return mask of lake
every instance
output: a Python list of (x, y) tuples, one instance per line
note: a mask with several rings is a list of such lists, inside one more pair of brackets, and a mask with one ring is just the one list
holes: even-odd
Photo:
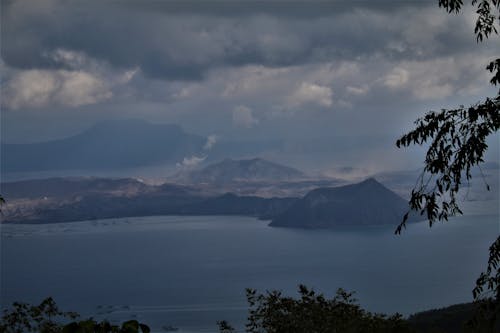
[(331, 297), (339, 287), (356, 292), (356, 297), (367, 310), (389, 313), (398, 312), (405, 314), (472, 300), (471, 291), (478, 276), (486, 264), (488, 247), (499, 233), (498, 214), (459, 217), (429, 229), (427, 223), (412, 224), (401, 236), (394, 236), (392, 227), (356, 227), (333, 230), (299, 230), (267, 227), (267, 222), (247, 217), (210, 216), (194, 217), (142, 217), (40, 225), (1, 225), (1, 280), (0, 297), (3, 307), (17, 301), (36, 303), (51, 295), (62, 308), (117, 321), (130, 318), (138, 318), (160, 333), (162, 326), (180, 327), (180, 332), (216, 332), (216, 320), (226, 319), (237, 326), (242, 324), (246, 316), (245, 288), (255, 288), (261, 291), (278, 288), (289, 294), (296, 294), (298, 284), (304, 284)]

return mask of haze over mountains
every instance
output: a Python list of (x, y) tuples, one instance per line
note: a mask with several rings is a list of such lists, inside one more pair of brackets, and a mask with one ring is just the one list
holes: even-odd
[[(224, 183), (231, 181), (259, 180), (266, 181), (284, 181), (304, 176), (299, 171), (255, 158), (268, 151), (283, 151), (284, 143), (279, 140), (236, 141), (220, 138), (215, 135), (203, 136), (189, 133), (177, 125), (169, 124), (156, 124), (136, 119), (124, 119), (100, 122), (78, 134), (65, 138), (43, 142), (27, 143), (7, 143), (2, 141), (0, 167), (3, 181), (13, 181), (40, 178), (91, 176), (104, 177), (138, 177), (162, 181), (167, 176), (173, 181), (185, 183), (199, 182)], [(223, 161), (223, 162), (200, 173), (200, 168)], [(284, 163), (276, 155), (272, 160)]]
[(265, 181), (269, 182), (290, 181), (295, 181), (307, 178), (305, 174), (298, 170), (259, 158), (243, 159), (239, 160), (225, 159), (221, 162), (212, 164), (200, 170), (190, 170), (177, 175), (174, 179), (188, 183), (204, 183), (224, 185), (233, 182), (244, 182)]
[(172, 177), (168, 178), (169, 182), (192, 186), (215, 192), (224, 193), (229, 192), (245, 196), (256, 196), (268, 198), (277, 197), (300, 197), (316, 187), (336, 186), (345, 182), (339, 179), (322, 177), (316, 177), (310, 176), (296, 169), (259, 158), (237, 160), (227, 159), (211, 164), (205, 167), (184, 170), (176, 174)]
[[(29, 143), (1, 142), (1, 159), (0, 163), (2, 179), (12, 181), (16, 180), (68, 176), (129, 177), (138, 177), (158, 180), (163, 178), (187, 173), (179, 171), (190, 170), (228, 159), (249, 160), (259, 157), (279, 164), (294, 166), (313, 175), (323, 174), (336, 177), (332, 171), (340, 166), (342, 170), (339, 175), (348, 177), (353, 175), (365, 177), (370, 174), (369, 168), (362, 164), (353, 164), (347, 155), (354, 155), (362, 146), (364, 150), (371, 140), (357, 138), (355, 142), (341, 137), (321, 138), (305, 138), (299, 141), (284, 137), (266, 137), (249, 140), (220, 136), (210, 132), (201, 135), (187, 131), (177, 125), (152, 123), (137, 119), (116, 119), (97, 123), (81, 132), (65, 138), (42, 142)], [(262, 173), (253, 175), (253, 179), (269, 177)], [(234, 178), (247, 178), (245, 174), (234, 174)], [(230, 162), (218, 167), (227, 167), (232, 174)], [(388, 141), (387, 146), (392, 146), (392, 138)], [(297, 173), (291, 173), (289, 177), (296, 177)], [(273, 180), (287, 180), (286, 177)], [(354, 170), (347, 174), (344, 170)], [(9, 136), (2, 135), (2, 140)]]
[[(397, 224), (407, 207), (406, 201), (399, 196), (407, 196), (418, 175), (418, 171), (383, 173), (375, 176), (392, 190), (372, 179), (354, 185), (342, 186), (359, 180), (312, 176), (294, 168), (258, 157), (235, 159), (233, 155), (210, 164), (214, 160), (212, 146), (217, 143), (204, 137), (187, 133), (176, 125), (154, 124), (137, 120), (124, 120), (100, 123), (77, 135), (64, 139), (41, 143), (25, 144), (2, 144), (1, 173), (52, 170), (57, 174), (73, 169), (79, 177), (40, 179), (2, 183), (1, 193), (8, 200), (2, 221), (39, 223), (73, 221), (98, 218), (171, 214), (196, 215), (250, 215), (273, 220), (271, 225), (278, 226), (310, 228), (326, 228), (336, 225)], [(180, 171), (169, 177), (163, 176), (160, 181), (148, 182), (133, 178), (104, 178), (86, 177), (94, 169), (108, 169), (112, 172), (123, 168), (147, 165), (162, 165), (162, 162), (171, 165), (180, 164)], [(467, 200), (498, 200), (498, 164), (490, 163), (472, 180), (476, 185), (473, 191), (467, 190)], [(492, 192), (476, 191), (485, 180), (491, 184)], [(200, 162), (190, 165), (181, 162), (195, 156)]]
[[(359, 147), (369, 148), (371, 140), (367, 138), (357, 138), (356, 142), (340, 137), (324, 138), (320, 140), (309, 138), (299, 142), (284, 138), (274, 139), (264, 138), (252, 141), (236, 140), (230, 138), (193, 134), (176, 125), (170, 124), (158, 124), (136, 119), (116, 119), (98, 123), (78, 134), (66, 138), (43, 142), (18, 144), (2, 142), (0, 149), (0, 167), (3, 181), (68, 176), (131, 177), (153, 179), (159, 181), (168, 177), (173, 181), (185, 183), (198, 182), (224, 183), (250, 180), (275, 181), (286, 181), (304, 176), (297, 174), (305, 170), (310, 179), (326, 179), (337, 178), (352, 181), (360, 180), (381, 172), (373, 168), (369, 164), (353, 162), (347, 155), (358, 154)], [(275, 177), (272, 164), (263, 162), (256, 157), (282, 165), (279, 177)], [(283, 171), (288, 166), (298, 167), (301, 171), (295, 170)], [(387, 147), (393, 146), (395, 137), (387, 140)], [(383, 168), (383, 172), (396, 170)], [(208, 164), (214, 164), (213, 169), (208, 168)], [(386, 164), (394, 164), (391, 159)], [(200, 172), (203, 167), (207, 168)]]
[(144, 121), (132, 119), (134, 120), (117, 120), (99, 123), (87, 130), (74, 136), (63, 139), (39, 143), (23, 144), (11, 144), (1, 143), (1, 164), (2, 172), (15, 172), (53, 170), (75, 170), (114, 169), (151, 165), (167, 162), (174, 163), (202, 150), (207, 139), (197, 135), (189, 134), (176, 125), (162, 124), (154, 124)]

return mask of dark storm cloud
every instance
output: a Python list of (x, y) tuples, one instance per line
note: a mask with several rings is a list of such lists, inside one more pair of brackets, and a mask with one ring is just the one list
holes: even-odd
[[(413, 58), (427, 58), (467, 49), (474, 40), (463, 32), (468, 28), (453, 20), (433, 31), (431, 36), (425, 36), (427, 32), (424, 26), (420, 35), (405, 35), (405, 28), (412, 29), (417, 28), (408, 26), (416, 12), (427, 9), (421, 2), (409, 1), (286, 1), (163, 1), (91, 2), (44, 0), (29, 1), (28, 0), (2, 2), (2, 58), (7, 66), (22, 69), (45, 68), (59, 68), (66, 65), (54, 61), (48, 54), (55, 49), (66, 49), (80, 52), (118, 68), (140, 68), (147, 76), (171, 80), (201, 80), (209, 69), (254, 64), (275, 67), (368, 57), (379, 53), (390, 59)], [(435, 10), (436, 4), (432, 2), (430, 7)], [(415, 38), (422, 40), (414, 43)]]
[(305, 18), (310, 19), (334, 15), (357, 8), (364, 8), (387, 12), (390, 12), (404, 6), (425, 6), (435, 1), (433, 0), (317, 0), (268, 0), (264, 1), (260, 0), (180, 0), (158, 1), (123, 1), (119, 4), (140, 10), (144, 10), (172, 14), (196, 14), (223, 17), (228, 16), (232, 17), (237, 16), (242, 17), (252, 15), (266, 14), (279, 17), (298, 18)]

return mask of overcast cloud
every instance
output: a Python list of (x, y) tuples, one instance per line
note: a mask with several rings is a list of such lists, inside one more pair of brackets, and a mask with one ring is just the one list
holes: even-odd
[[(479, 45), (473, 36), (474, 16), (472, 12), (450, 16), (437, 6), (437, 1), (249, 1), (116, 1), (2, 0), (1, 23), (2, 119), (3, 141), (23, 141), (22, 127), (34, 129), (32, 140), (47, 138), (48, 128), (64, 127), (77, 128), (102, 119), (121, 117), (143, 118), (158, 122), (172, 122), (203, 135), (216, 134), (222, 138), (325, 137), (335, 134), (374, 135), (401, 133), (416, 116), (431, 108), (474, 103), (495, 91), (489, 85), (485, 65), (497, 55), (500, 44), (497, 35)], [(203, 160), (187, 159), (184, 164), (199, 163)]]

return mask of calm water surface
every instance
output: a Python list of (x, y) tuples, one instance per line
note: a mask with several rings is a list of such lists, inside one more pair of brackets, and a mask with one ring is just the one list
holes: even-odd
[(43, 225), (5, 225), (1, 227), (1, 279), (0, 298), (2, 307), (16, 301), (36, 303), (51, 295), (64, 310), (75, 310), (84, 314), (115, 320), (136, 317), (160, 332), (162, 326), (180, 327), (180, 332), (216, 332), (216, 320), (226, 319), (238, 326), (246, 316), (245, 288), (280, 289), (292, 295), (300, 282), (331, 296), (338, 287), (354, 291), (361, 304), (371, 311), (408, 314), (413, 312), (471, 300), (471, 290), (479, 273), (485, 267), (488, 246), (499, 234), (498, 214), (461, 217), (429, 229), (426, 223), (413, 224), (400, 236), (393, 236), (393, 227), (370, 227), (321, 231), (269, 228), (266, 222), (246, 217), (160, 217), (130, 218)]

